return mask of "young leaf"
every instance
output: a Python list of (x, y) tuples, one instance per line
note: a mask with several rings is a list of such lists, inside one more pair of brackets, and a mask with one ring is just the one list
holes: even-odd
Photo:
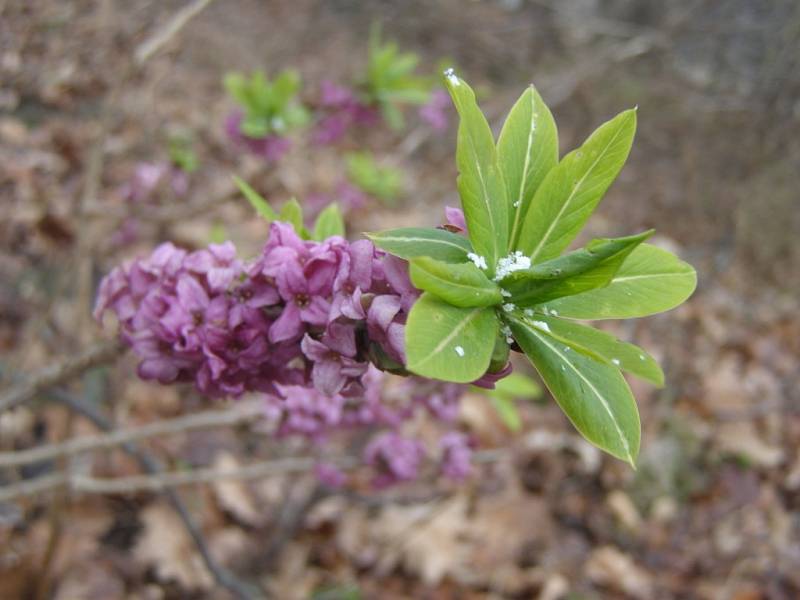
[(296, 198), (292, 198), (283, 204), (280, 210), (278, 218), (282, 221), (289, 223), (293, 226), (295, 230), (302, 238), (307, 239), (310, 237), (306, 229), (303, 224), (303, 213), (302, 208)]
[(502, 303), (503, 299), (498, 286), (487, 278), (485, 274), (471, 262), (459, 264), (446, 263), (427, 257), (419, 257), (411, 260), (409, 273), (413, 284), (419, 289), (429, 292), (439, 298), (457, 307), (475, 307), (492, 306)]
[(265, 219), (269, 223), (279, 219), (278, 215), (265, 199), (248, 184), (236, 175), (232, 175), (232, 179), (238, 188), (248, 201), (255, 209), (257, 213)]
[(525, 215), (535, 192), (546, 175), (558, 163), (558, 136), (555, 122), (550, 111), (532, 84), (522, 95), (512, 108), (503, 126), (497, 144), (498, 160), (506, 187), (508, 201), (511, 205), (509, 217), (509, 249), (515, 249)]
[(493, 394), (490, 391), (489, 396), (492, 404), (501, 419), (508, 429), (516, 433), (522, 428), (522, 422), (513, 399), (506, 396)]
[(345, 227), (342, 215), (338, 203), (331, 203), (318, 214), (314, 229), (314, 240), (321, 241), (333, 236), (345, 236)]
[(580, 231), (606, 191), (616, 178), (627, 158), (632, 144), (636, 126), (636, 109), (631, 109), (620, 114), (597, 129), (580, 148), (570, 153), (547, 174), (537, 191), (525, 216), (517, 247), (531, 258), (534, 263), (546, 261), (559, 255)]
[(534, 400), (540, 397), (542, 393), (541, 388), (538, 383), (528, 376), (518, 372), (514, 372), (496, 383), (494, 392), (509, 398), (525, 400)]
[(640, 422), (636, 404), (625, 379), (617, 369), (587, 357), (577, 352), (564, 350), (565, 346), (547, 333), (545, 328), (538, 326), (536, 321), (529, 322), (511, 317), (509, 323), (515, 339), (536, 368), (556, 401), (577, 430), (590, 442), (616, 457), (635, 465), (640, 443)]
[(430, 228), (399, 228), (385, 231), (365, 234), (376, 246), (393, 255), (406, 260), (422, 256), (427, 256), (440, 261), (451, 263), (461, 263), (469, 260), (467, 255), (472, 252), (472, 248), (467, 238), (445, 230)]
[(593, 240), (586, 247), (549, 261), (535, 265), (529, 269), (516, 271), (503, 280), (503, 286), (511, 295), (511, 302), (520, 306), (530, 306), (554, 299), (573, 295), (608, 285), (625, 260), (636, 247), (653, 234), (653, 230), (641, 234), (619, 238)]
[(664, 374), (655, 359), (642, 349), (632, 344), (620, 341), (614, 336), (591, 327), (546, 315), (536, 314), (535, 319), (541, 323), (547, 324), (551, 336), (574, 350), (594, 359), (642, 378), (660, 387), (664, 385)]
[(508, 209), (505, 186), (498, 166), (494, 139), (490, 128), (476, 101), (472, 89), (449, 70), (444, 79), (460, 118), (457, 140), (456, 161), (459, 172), (458, 187), (471, 241), (476, 253), (485, 258), (488, 266), (488, 275), (492, 277), (497, 260), (507, 254), (508, 222)]
[(487, 371), (492, 355), (493, 343), (486, 343), (497, 335), (498, 325), (494, 311), (490, 308), (461, 308), (450, 305), (425, 292), (414, 304), (407, 319), (405, 336), (407, 365), (409, 370), (420, 376), (459, 383), (467, 383), (478, 379)]
[(607, 286), (572, 296), (550, 301), (543, 306), (552, 313), (563, 317), (586, 320), (607, 319), (621, 319), (641, 317), (669, 310), (679, 305), (691, 296), (696, 286), (697, 278), (694, 268), (667, 251), (648, 244), (642, 244), (630, 254)]

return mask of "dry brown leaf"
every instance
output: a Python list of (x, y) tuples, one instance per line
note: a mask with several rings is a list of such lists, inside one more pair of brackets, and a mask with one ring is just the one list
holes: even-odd
[(142, 512), (141, 518), (144, 525), (144, 530), (134, 549), (134, 557), (143, 563), (152, 566), (158, 579), (164, 581), (174, 580), (184, 588), (195, 590), (199, 589), (206, 590), (210, 588), (213, 582), (211, 576), (205, 567), (190, 538), (178, 516), (166, 505), (159, 503), (150, 506)]
[(635, 564), (631, 557), (612, 546), (604, 546), (593, 551), (585, 567), (587, 575), (593, 582), (612, 589), (623, 592), (637, 598), (647, 599), (652, 598), (652, 585), (650, 577), (647, 572)]
[[(257, 508), (253, 495), (245, 483), (239, 480), (231, 479), (223, 479), (214, 482), (212, 486), (215, 498), (221, 507), (239, 521), (247, 525), (258, 526), (264, 522), (264, 513)], [(213, 467), (221, 471), (231, 471), (240, 468), (241, 464), (230, 452), (221, 452), (214, 461)]]

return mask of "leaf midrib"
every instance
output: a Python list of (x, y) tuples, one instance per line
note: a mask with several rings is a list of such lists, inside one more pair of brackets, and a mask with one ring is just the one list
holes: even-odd
[(452, 332), (442, 339), (438, 345), (427, 355), (422, 359), (418, 361), (413, 365), (409, 364), (409, 368), (413, 370), (416, 367), (418, 367), (428, 361), (435, 355), (442, 351), (450, 341), (456, 337), (469, 323), (478, 313), (485, 309), (485, 307), (479, 307), (471, 310), (471, 311), (458, 326), (455, 327)]
[(575, 365), (569, 361), (567, 357), (545, 339), (536, 327), (529, 325), (528, 329), (534, 335), (546, 346), (569, 366), (581, 380), (583, 380), (594, 393), (598, 399), (611, 420), (618, 435), (621, 441), (629, 461), (633, 466), (634, 462), (631, 452), (630, 446), (623, 432), (606, 399)]
[(530, 152), (533, 140), (535, 129), (535, 100), (534, 95), (531, 90), (531, 125), (529, 129), (528, 141), (526, 150), (525, 161), (523, 169), (523, 174), (516, 200), (519, 204), (515, 207), (512, 200), (512, 206), (515, 210), (514, 221), (511, 232), (510, 247), (512, 249), (516, 247), (517, 230), (520, 222), (520, 215), (522, 211), (522, 199), (529, 171), (530, 157)]
[(543, 246), (562, 217), (564, 212), (580, 189), (586, 179), (593, 171), (599, 162), (613, 145), (623, 129), (622, 124), (620, 126), (604, 149), (600, 152), (598, 157), (584, 175), (574, 187), (567, 199), (563, 204), (555, 218), (551, 222), (542, 238), (534, 251), (530, 256), (532, 263), (536, 259)]
[(466, 247), (451, 241), (433, 238), (417, 237), (407, 237), (386, 236), (382, 237), (376, 237), (377, 241), (381, 242), (386, 241), (409, 242), (420, 242), (445, 245), (464, 251), (466, 256), (468, 250)]
[[(492, 287), (486, 286), (479, 286), (447, 279), (426, 269), (418, 264), (415, 264), (416, 268), (422, 270), (432, 278), (450, 287), (462, 289), (468, 292), (477, 292), (483, 295), (495, 296), (499, 295), (499, 291)], [(487, 280), (490, 285), (492, 283)], [(430, 292), (435, 295), (435, 292)]]

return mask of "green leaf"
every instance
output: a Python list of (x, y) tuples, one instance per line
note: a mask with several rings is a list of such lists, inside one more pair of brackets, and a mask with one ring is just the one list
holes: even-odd
[(551, 336), (576, 351), (608, 365), (613, 366), (649, 381), (660, 387), (664, 385), (664, 376), (663, 372), (655, 359), (642, 349), (632, 344), (618, 340), (615, 336), (588, 326), (546, 315), (536, 314), (535, 319), (540, 323), (544, 323), (548, 326)]
[(586, 247), (567, 254), (561, 257), (536, 265), (526, 270), (515, 271), (502, 281), (502, 285), (511, 295), (510, 302), (525, 307), (603, 287), (609, 284), (625, 260), (635, 248), (652, 235), (653, 229), (641, 234), (619, 238), (593, 240)]
[(495, 388), (492, 392), (509, 398), (525, 400), (535, 400), (541, 396), (542, 390), (538, 383), (528, 376), (518, 372), (514, 372), (499, 381), (495, 384)]
[(494, 345), (486, 340), (494, 340), (498, 330), (497, 318), (492, 308), (461, 308), (450, 305), (425, 292), (414, 304), (407, 319), (405, 336), (407, 364), (409, 370), (420, 376), (459, 383), (468, 383), (481, 377), (486, 371), (490, 362)]
[(470, 262), (460, 264), (446, 263), (427, 257), (418, 257), (411, 260), (410, 269), (411, 282), (419, 289), (429, 292), (452, 305), (459, 307), (475, 307), (492, 306), (502, 303), (503, 299), (498, 286), (487, 278), (483, 271)]
[(517, 433), (521, 428), (522, 424), (520, 416), (513, 399), (503, 396), (490, 394), (490, 399), (493, 406), (503, 422), (510, 431)]
[(303, 223), (303, 210), (296, 198), (292, 198), (283, 204), (280, 210), (278, 217), (279, 220), (285, 222), (290, 223), (298, 234), (300, 236), (304, 239), (308, 239), (310, 236)]
[(547, 302), (544, 306), (553, 314), (569, 318), (586, 320), (603, 319), (621, 319), (641, 317), (669, 310), (683, 303), (695, 290), (697, 278), (694, 268), (667, 251), (648, 244), (642, 244), (630, 254), (607, 286), (576, 295)]
[(397, 199), (403, 188), (404, 173), (398, 169), (379, 165), (371, 154), (367, 152), (359, 152), (346, 154), (348, 179), (366, 193), (383, 201), (390, 203)]
[(636, 126), (636, 109), (623, 112), (600, 127), (586, 140), (582, 147), (570, 153), (548, 173), (536, 193), (526, 214), (517, 248), (529, 256), (534, 263), (546, 261), (559, 255), (570, 243), (580, 231), (608, 188), (616, 178), (627, 158), (632, 144)]
[(432, 228), (398, 228), (385, 231), (365, 234), (376, 246), (393, 255), (406, 260), (422, 256), (428, 256), (437, 260), (450, 263), (460, 263), (469, 260), (467, 255), (473, 250), (469, 242), (465, 237), (445, 230)]
[(345, 236), (345, 225), (338, 203), (331, 203), (324, 209), (320, 213), (317, 218), (314, 229), (314, 240), (321, 241), (333, 236)]
[(536, 191), (547, 173), (558, 163), (558, 136), (556, 124), (550, 111), (532, 84), (522, 95), (512, 108), (503, 126), (497, 144), (498, 160), (506, 187), (508, 201), (511, 205), (509, 219), (509, 249), (515, 249), (517, 244), (526, 212)]
[(488, 268), (488, 275), (492, 277), (497, 260), (507, 254), (508, 222), (508, 203), (501, 173), (497, 165), (497, 155), (491, 130), (475, 99), (474, 93), (468, 85), (451, 72), (447, 72), (446, 84), (460, 118), (457, 141), (456, 161), (459, 172), (458, 187), (471, 241), (476, 253), (485, 258)]
[(565, 351), (562, 344), (546, 332), (544, 328), (517, 318), (510, 317), (508, 321), (515, 339), (536, 368), (556, 401), (577, 430), (590, 442), (614, 456), (626, 461), (634, 467), (640, 444), (640, 422), (637, 408), (629, 387), (619, 370), (573, 351)]
[(278, 215), (265, 199), (248, 184), (236, 175), (232, 175), (232, 179), (238, 188), (248, 201), (255, 209), (257, 213), (269, 223), (279, 219)]

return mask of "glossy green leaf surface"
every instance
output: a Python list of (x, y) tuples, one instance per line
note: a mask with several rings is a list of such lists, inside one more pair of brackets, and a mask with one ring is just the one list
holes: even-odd
[(502, 285), (511, 295), (511, 301), (519, 306), (527, 307), (554, 299), (573, 295), (608, 285), (632, 251), (653, 233), (653, 230), (636, 235), (619, 238), (593, 240), (586, 247), (534, 266), (529, 269), (516, 271), (502, 281)]
[(485, 273), (470, 262), (458, 264), (447, 263), (427, 257), (419, 257), (411, 260), (409, 273), (413, 284), (419, 289), (429, 292), (448, 303), (458, 307), (479, 307), (496, 305), (502, 302), (503, 298), (497, 285), (486, 277)]
[(487, 339), (493, 341), (497, 335), (498, 325), (494, 310), (490, 308), (460, 308), (448, 304), (425, 292), (414, 304), (407, 319), (405, 335), (407, 368), (415, 374), (426, 377), (459, 383), (468, 383), (481, 377), (488, 368), (493, 350), (493, 343), (487, 343)]
[(459, 172), (458, 187), (471, 242), (475, 252), (486, 260), (489, 277), (493, 274), (497, 260), (507, 254), (508, 224), (508, 203), (501, 173), (497, 165), (497, 156), (492, 133), (487, 121), (476, 102), (474, 92), (463, 80), (451, 73), (445, 77), (447, 87), (459, 115), (459, 124), (457, 140), (456, 161)]
[(555, 122), (550, 111), (535, 88), (531, 85), (526, 90), (512, 108), (504, 123), (497, 144), (498, 160), (506, 187), (509, 210), (509, 249), (514, 249), (520, 234), (525, 215), (535, 193), (545, 176), (558, 162), (558, 135)]
[(537, 370), (556, 401), (577, 430), (591, 443), (634, 466), (640, 443), (640, 424), (638, 410), (628, 385), (618, 369), (571, 350), (566, 351), (563, 344), (547, 332), (547, 326), (536, 320), (509, 318), (508, 322), (516, 340)]
[(551, 336), (564, 343), (566, 352), (568, 347), (585, 355), (649, 381), (658, 386), (664, 386), (664, 374), (656, 360), (645, 351), (633, 344), (621, 341), (612, 335), (594, 328), (571, 321), (550, 316), (537, 314), (534, 318), (538, 321), (548, 324)]
[(542, 262), (556, 257), (564, 250), (581, 230), (603, 196), (622, 168), (629, 154), (636, 128), (636, 109), (631, 109), (620, 114), (597, 129), (580, 148), (566, 155), (557, 166), (550, 170), (539, 187), (525, 216), (517, 248), (530, 257), (534, 263)]
[(691, 296), (696, 287), (697, 277), (693, 267), (666, 250), (647, 244), (642, 244), (629, 255), (607, 286), (545, 303), (544, 307), (560, 316), (584, 320), (633, 318), (645, 316), (669, 310), (679, 305)]
[(393, 255), (407, 260), (422, 256), (427, 256), (443, 262), (460, 263), (469, 260), (467, 254), (473, 251), (469, 240), (463, 236), (442, 229), (428, 228), (400, 228), (379, 232), (365, 234), (376, 246)]

